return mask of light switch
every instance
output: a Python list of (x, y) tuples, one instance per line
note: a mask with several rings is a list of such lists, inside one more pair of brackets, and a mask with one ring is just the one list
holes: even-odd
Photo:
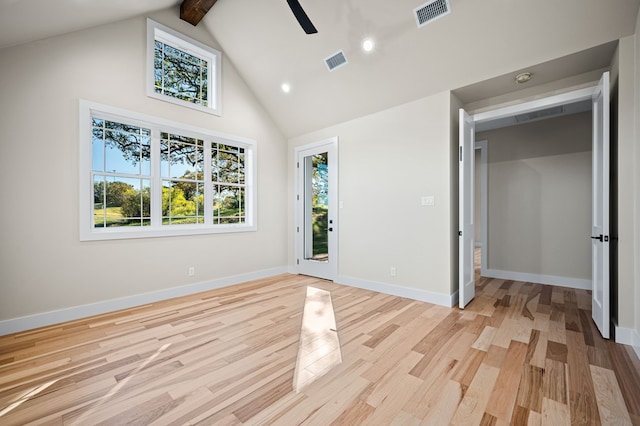
[(434, 206), (435, 204), (435, 197), (433, 196), (422, 196), (421, 199), (421, 205), (424, 206)]

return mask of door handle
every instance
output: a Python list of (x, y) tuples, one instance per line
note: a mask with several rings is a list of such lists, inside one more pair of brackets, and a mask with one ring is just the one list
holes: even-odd
[(592, 236), (591, 235), (591, 239), (596, 239), (600, 241), (601, 243), (603, 240), (603, 236), (601, 233), (600, 235), (596, 237)]

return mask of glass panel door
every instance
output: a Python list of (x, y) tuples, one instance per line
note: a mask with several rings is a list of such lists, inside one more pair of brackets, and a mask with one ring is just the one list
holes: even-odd
[(337, 219), (338, 193), (338, 162), (337, 137), (296, 148), (295, 152), (296, 164), (296, 239), (295, 262), (298, 273), (325, 279), (332, 280), (337, 276), (338, 243), (338, 223)]
[(304, 259), (319, 262), (329, 262), (329, 252), (328, 245), (332, 222), (329, 218), (329, 184), (328, 153), (324, 152), (304, 157)]

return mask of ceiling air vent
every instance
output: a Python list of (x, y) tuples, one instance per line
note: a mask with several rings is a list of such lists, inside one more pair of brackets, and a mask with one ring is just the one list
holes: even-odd
[(415, 16), (418, 28), (419, 28), (437, 19), (450, 13), (450, 7), (449, 0), (432, 0), (417, 8), (414, 11)]
[(522, 123), (530, 121), (539, 120), (537, 119), (547, 118), (562, 114), (564, 111), (564, 105), (558, 106), (531, 112), (523, 114), (517, 115), (515, 117), (517, 123)]
[(336, 53), (325, 59), (325, 62), (330, 72), (331, 71), (332, 71), (339, 67), (344, 65), (347, 64), (347, 59), (342, 50), (340, 50), (340, 51)]

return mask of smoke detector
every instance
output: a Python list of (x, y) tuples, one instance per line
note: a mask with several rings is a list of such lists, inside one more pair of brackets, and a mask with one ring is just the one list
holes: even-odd
[(521, 84), (525, 83), (531, 80), (532, 76), (532, 73), (530, 72), (524, 72), (515, 76), (515, 79), (516, 83)]

